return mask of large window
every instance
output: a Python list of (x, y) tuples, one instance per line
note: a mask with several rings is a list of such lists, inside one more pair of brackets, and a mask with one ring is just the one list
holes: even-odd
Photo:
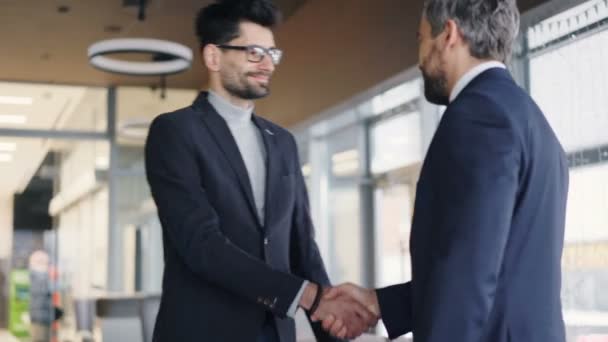
[[(348, 281), (371, 287), (379, 287), (403, 282), (411, 279), (409, 240), (415, 185), (428, 140), (434, 131), (439, 112), (433, 107), (427, 107), (421, 98), (421, 80), (416, 72), (406, 72), (401, 82), (387, 86), (385, 91), (369, 95), (365, 101), (350, 103), (320, 120), (298, 130), (296, 134), (301, 156), (302, 168), (310, 194), (314, 221), (317, 229), (317, 239), (333, 284)], [(384, 328), (380, 325), (377, 332), (386, 336)], [(430, 108), (431, 113), (424, 112)]]
[(585, 341), (592, 338), (608, 338), (608, 255), (608, 98), (608, 35), (607, 26), (608, 8), (606, 1), (589, 1), (537, 24), (528, 30), (527, 35), (530, 45), (530, 92), (546, 115), (568, 155), (571, 169), (564, 252), (562, 261), (563, 269), (562, 303), (569, 342)]
[(356, 129), (350, 128), (337, 133), (327, 140), (329, 156), (328, 196), (329, 200), (326, 213), (329, 217), (329, 236), (333, 247), (329, 253), (333, 266), (333, 282), (341, 282), (348, 281), (361, 283), (361, 266), (362, 262), (361, 249), (361, 237), (359, 187), (358, 178), (360, 166), (360, 157), (358, 149), (358, 137)]

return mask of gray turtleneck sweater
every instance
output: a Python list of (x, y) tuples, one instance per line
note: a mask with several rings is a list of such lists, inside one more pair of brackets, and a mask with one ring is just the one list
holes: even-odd
[[(219, 95), (209, 90), (208, 96), (208, 100), (218, 113), (226, 122), (236, 142), (246, 167), (253, 193), (258, 216), (262, 224), (264, 224), (265, 193), (266, 187), (266, 151), (261, 134), (258, 128), (252, 120), (253, 106), (246, 109), (235, 106)], [(308, 282), (305, 281), (290, 307), (287, 314), (291, 317), (295, 316), (298, 306), (299, 301)]]
[(235, 106), (222, 97), (213, 92), (209, 91), (208, 100), (218, 113), (226, 122), (236, 142), (247, 170), (260, 222), (264, 224), (265, 193), (266, 183), (266, 152), (260, 131), (252, 120), (253, 106), (249, 108), (245, 109)]

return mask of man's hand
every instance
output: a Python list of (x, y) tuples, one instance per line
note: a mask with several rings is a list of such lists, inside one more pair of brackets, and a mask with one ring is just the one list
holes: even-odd
[[(360, 335), (370, 327), (376, 324), (378, 319), (376, 315), (369, 310), (357, 300), (349, 296), (333, 293), (332, 289), (327, 288), (324, 295), (321, 300), (311, 319), (314, 321), (323, 321), (323, 328), (332, 335), (341, 338), (354, 338)], [(307, 310), (310, 310), (318, 289), (316, 284), (309, 283), (305, 289), (300, 301), (300, 306)]]
[[(370, 290), (362, 288), (350, 283), (326, 290), (322, 303), (336, 303), (346, 310), (347, 314), (341, 314), (337, 312), (333, 312), (328, 315), (318, 310), (312, 317), (313, 321), (322, 320), (324, 329), (328, 331), (333, 335), (340, 338), (354, 338), (359, 336), (371, 327), (376, 325), (380, 315), (380, 310), (375, 290)], [(348, 315), (350, 305), (354, 308), (356, 316)]]
[(359, 336), (377, 323), (377, 317), (357, 301), (347, 296), (341, 296), (334, 298), (323, 298), (318, 308), (315, 312), (312, 318), (313, 321), (323, 321), (323, 328), (334, 336), (341, 338), (354, 338)]
[(377, 317), (380, 317), (380, 308), (376, 292), (374, 289), (367, 289), (363, 288), (351, 283), (345, 283), (327, 290), (324, 294), (324, 299), (332, 299), (341, 296), (347, 296), (353, 298), (364, 306)]

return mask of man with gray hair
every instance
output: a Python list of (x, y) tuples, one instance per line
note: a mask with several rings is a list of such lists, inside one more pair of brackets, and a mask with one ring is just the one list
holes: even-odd
[[(519, 15), (515, 0), (426, 0), (418, 34), (419, 46), (419, 65), (424, 78), (426, 98), (431, 102), (447, 106), (429, 149), (418, 182), (410, 245), (412, 265), (412, 281), (378, 290), (366, 290), (351, 284), (342, 285), (327, 292), (326, 297), (350, 296), (357, 299), (381, 317), (391, 338), (413, 331), (415, 342), (565, 342), (565, 334), (560, 301), (561, 259), (563, 244), (568, 183), (568, 166), (564, 151), (542, 112), (526, 92), (516, 85), (505, 66), (519, 27)], [(343, 334), (344, 319), (335, 314), (323, 320), (324, 329)], [(353, 335), (360, 332), (351, 329), (346, 334)]]

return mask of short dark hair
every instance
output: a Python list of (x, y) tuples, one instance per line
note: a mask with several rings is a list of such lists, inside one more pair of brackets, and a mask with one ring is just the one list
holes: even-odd
[(244, 21), (248, 21), (272, 29), (280, 22), (281, 18), (280, 12), (272, 2), (271, 0), (220, 0), (201, 9), (196, 18), (195, 27), (196, 32), (201, 48), (209, 44), (224, 44), (239, 36), (239, 24)]

